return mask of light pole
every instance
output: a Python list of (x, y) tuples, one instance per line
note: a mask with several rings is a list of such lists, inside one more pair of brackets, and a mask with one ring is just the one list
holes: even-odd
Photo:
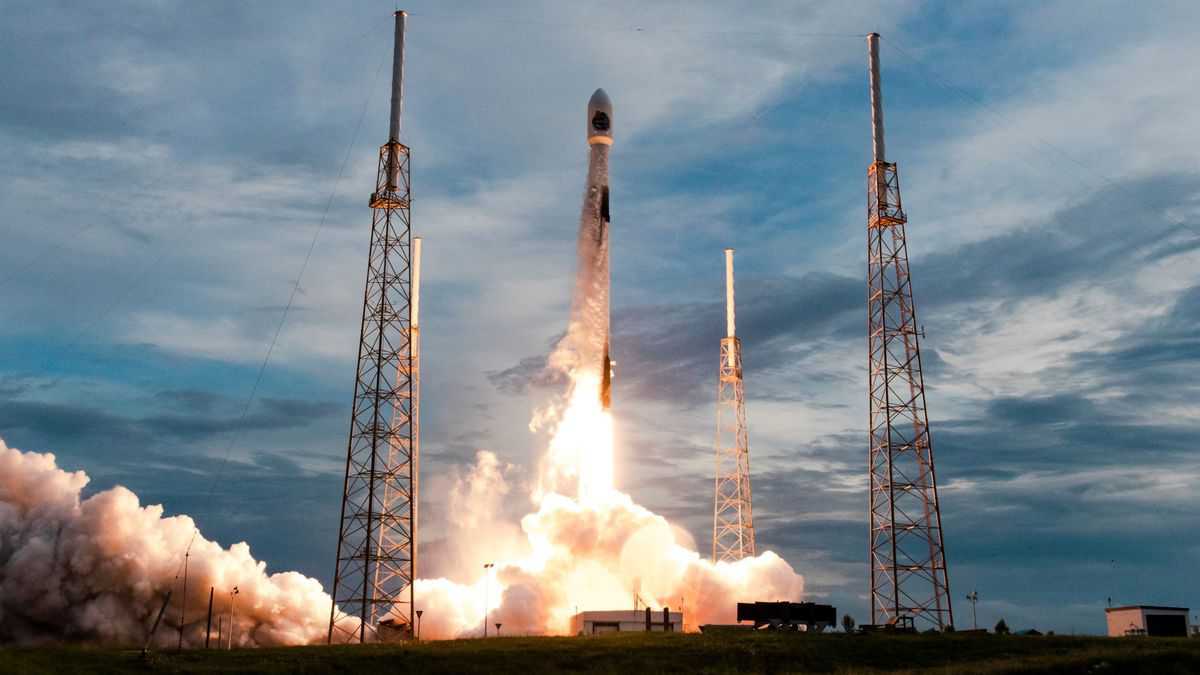
[(970, 594), (967, 594), (966, 598), (972, 605), (973, 623), (973, 627), (976, 631), (978, 629), (976, 611), (976, 605), (979, 597), (977, 591), (973, 590)]
[(421, 618), (424, 610), (416, 610), (415, 614), (417, 618), (416, 637), (417, 641), (420, 642), (420, 636)]
[(182, 650), (182, 646), (185, 626), (187, 594), (188, 568), (188, 559), (191, 552), (185, 551), (185, 557), (183, 573), (183, 587), (181, 599), (181, 608), (179, 632), (178, 645), (177, 650)]
[(487, 622), (489, 595), (490, 570), (494, 567), (494, 563), (487, 563), (483, 565), (485, 572), (485, 592), (483, 618), (483, 635), (485, 639), (488, 635), (488, 627)]
[(236, 597), (239, 593), (239, 589), (236, 585), (231, 592), (230, 617), (230, 621), (228, 643), (228, 649), (232, 649), (232, 645), (234, 640), (234, 631), (236, 612)]

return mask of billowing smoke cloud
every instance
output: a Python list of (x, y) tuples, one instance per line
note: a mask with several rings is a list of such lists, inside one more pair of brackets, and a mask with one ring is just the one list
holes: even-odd
[(456, 468), (440, 475), (430, 475), (425, 483), (426, 494), (439, 495), (437, 509), (430, 507), (422, 509), (421, 566), (417, 574), (443, 576), (453, 579), (473, 579), (479, 575), (483, 561), (514, 559), (524, 556), (528, 549), (520, 527), (519, 516), (528, 511), (522, 472), (518, 467), (503, 461), (491, 451), (477, 451), (474, 464), (461, 469)]
[[(155, 640), (160, 645), (176, 644), (182, 595), (178, 577), (183, 554), (196, 529), (188, 516), (163, 517), (162, 506), (142, 506), (135, 494), (120, 485), (81, 500), (81, 492), (90, 480), (83, 471), (68, 472), (58, 467), (54, 455), (16, 450), (0, 441), (0, 641), (22, 643), (58, 641), (89, 641), (139, 645), (144, 642), (168, 590), (175, 590)], [(233, 645), (238, 646), (301, 645), (325, 638), (331, 601), (318, 581), (295, 572), (267, 574), (265, 562), (255, 561), (246, 542), (226, 549), (197, 535), (190, 551), (185, 645), (203, 646), (210, 586), (216, 588), (216, 615), (229, 614), (231, 589), (237, 587)]]
[[(543, 495), (538, 509), (522, 518), (519, 541), (511, 530), (484, 529), (453, 534), (477, 541), (471, 583), (457, 583), (448, 579), (421, 579), (416, 586), (417, 606), (423, 610), (422, 637), (443, 638), (477, 635), (482, 632), (484, 597), (488, 594), (488, 624), (501, 623), (506, 634), (567, 634), (571, 615), (580, 610), (633, 609), (636, 595), (643, 604), (684, 610), (686, 627), (691, 630), (704, 623), (733, 623), (737, 601), (800, 599), (804, 592), (804, 579), (772, 551), (733, 563), (715, 563), (701, 558), (688, 535), (665, 519), (634, 503), (628, 496), (617, 492), (608, 499), (596, 502), (572, 499), (556, 493)], [(480, 452), (475, 469), (460, 477), (454, 491), (475, 494), (486, 484), (488, 492), (509, 492), (490, 452)], [(484, 579), (480, 562), (496, 562), (491, 575)]]
[[(514, 469), (488, 452), (479, 452), (474, 468), (456, 478), (449, 494), (457, 516), (450, 523), (461, 564), (454, 567), (453, 577), (472, 579), (468, 584), (444, 579), (423, 579), (417, 582), (417, 607), (423, 609), (422, 637), (441, 638), (476, 635), (483, 629), (485, 590), (490, 592), (488, 621), (503, 623), (507, 634), (562, 634), (568, 632), (570, 615), (579, 610), (633, 607), (635, 593), (643, 603), (682, 609), (689, 629), (706, 622), (732, 622), (735, 601), (753, 599), (797, 599), (803, 594), (803, 579), (784, 561), (771, 552), (735, 563), (709, 563), (694, 550), (688, 535), (620, 493), (601, 503), (583, 503), (552, 492), (540, 498), (540, 508), (521, 519), (520, 527), (497, 520), (500, 502), (513, 492), (506, 475)], [(188, 516), (163, 517), (162, 506), (142, 506), (134, 493), (120, 486), (81, 499), (88, 475), (58, 468), (54, 455), (19, 451), (0, 442), (0, 641), (7, 643), (70, 641), (141, 644), (148, 634), (168, 589), (174, 592), (155, 642), (162, 647), (175, 644), (181, 603), (180, 559), (195, 529)], [(231, 589), (236, 588), (234, 644), (240, 646), (301, 645), (325, 640), (331, 600), (318, 581), (295, 572), (267, 574), (266, 563), (253, 559), (248, 545), (240, 542), (226, 549), (197, 535), (190, 551), (185, 646), (203, 645), (209, 587), (217, 588), (215, 616), (229, 618)], [(479, 561), (496, 560), (493, 576), (483, 578)]]

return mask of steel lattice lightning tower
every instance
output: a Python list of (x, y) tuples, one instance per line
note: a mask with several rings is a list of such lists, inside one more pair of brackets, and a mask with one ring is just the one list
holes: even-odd
[(713, 547), (713, 561), (736, 561), (756, 554), (749, 469), (749, 450), (744, 398), (741, 341), (735, 334), (735, 323), (733, 269), (733, 249), (725, 249), (726, 273), (727, 335), (720, 341), (720, 352), (715, 459), (715, 481)]
[(949, 628), (954, 625), (931, 441), (928, 426), (919, 342), (905, 239), (906, 217), (902, 207), (896, 163), (886, 162), (879, 74), (878, 34), (868, 35), (873, 135), (873, 161), (868, 170), (868, 274), (870, 534), (871, 602), (873, 623), (889, 623), (908, 616), (923, 627)]
[(419, 242), (410, 237), (410, 149), (399, 141), (403, 94), (403, 62), (406, 13), (395, 13), (395, 37), (389, 142), (380, 147), (376, 188), (370, 200), (373, 215), (339, 533), (328, 641), (376, 641), (385, 627), (398, 637), (411, 637), (417, 558), (417, 497), (419, 457), (417, 363), (417, 297)]

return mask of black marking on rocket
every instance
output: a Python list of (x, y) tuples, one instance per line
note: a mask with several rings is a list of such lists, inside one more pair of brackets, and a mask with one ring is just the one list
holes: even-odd
[[(602, 408), (606, 410), (611, 409), (612, 362), (611, 362), (608, 339), (606, 337), (602, 369), (601, 398)], [(610, 223), (609, 196), (609, 189), (607, 185), (602, 187), (600, 207), (600, 239), (602, 243), (607, 235), (607, 229)], [(607, 117), (604, 121), (604, 129), (607, 129)], [(598, 113), (598, 117), (604, 113)]]
[(607, 230), (610, 223), (609, 212), (609, 188), (605, 185), (602, 190), (599, 213), (599, 226), (597, 229), (597, 243), (603, 244), (607, 236)]
[(610, 356), (609, 344), (606, 338), (602, 366), (602, 378), (600, 394), (602, 409), (607, 410), (611, 409), (612, 363)]

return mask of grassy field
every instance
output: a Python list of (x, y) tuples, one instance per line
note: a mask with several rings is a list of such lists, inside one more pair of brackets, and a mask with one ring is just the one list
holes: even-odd
[(534, 673), (866, 673), (891, 672), (984, 673), (1200, 673), (1200, 639), (1137, 638), (1123, 639), (1060, 637), (817, 635), (751, 633), (738, 635), (659, 635), (633, 634), (586, 638), (502, 638), (433, 642), (412, 646), (313, 647), (224, 651), (157, 652), (144, 660), (138, 651), (80, 647), (0, 649), (0, 671), (21, 673), (195, 673), (220, 672), (315, 673), (487, 673), (528, 675)]

